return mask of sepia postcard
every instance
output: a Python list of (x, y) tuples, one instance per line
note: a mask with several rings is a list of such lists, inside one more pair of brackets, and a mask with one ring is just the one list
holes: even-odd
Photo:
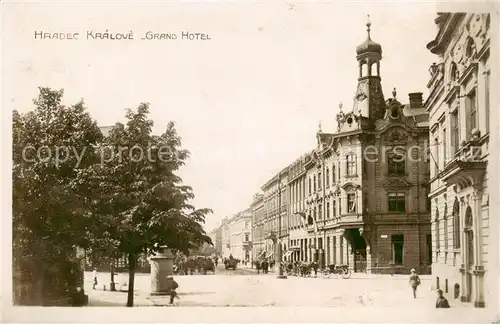
[(236, 323), (499, 323), (499, 193), (496, 173), (500, 168), (499, 2), (325, 1), (220, 1), (3, 1), (2, 6), (2, 99), (3, 191), (1, 320), (6, 323), (161, 322)]

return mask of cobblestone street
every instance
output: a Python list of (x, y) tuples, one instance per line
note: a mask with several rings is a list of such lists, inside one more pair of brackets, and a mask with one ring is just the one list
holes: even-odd
[[(257, 275), (253, 269), (239, 269), (234, 272), (221, 269), (217, 269), (216, 274), (184, 276), (174, 276), (175, 280), (179, 283), (178, 293), (181, 300), (176, 300), (177, 306), (268, 306), (291, 307), (299, 306), (314, 307), (394, 307), (411, 306), (412, 308), (425, 310), (434, 307), (436, 296), (435, 292), (430, 290), (431, 281), (430, 277), (422, 276), (422, 284), (419, 288), (417, 299), (413, 299), (407, 276), (379, 276), (363, 274), (354, 274), (350, 279), (324, 278), (305, 278), (290, 276), (285, 280), (277, 279), (274, 273)], [(103, 291), (103, 284), (109, 289), (109, 273), (99, 273), (99, 288), (93, 291), (91, 273), (86, 273), (86, 291), (89, 295), (89, 305), (94, 306), (124, 306), (126, 302), (127, 292), (117, 292)], [(151, 306), (168, 304), (168, 297), (149, 297), (150, 279), (149, 274), (137, 274), (135, 282), (135, 306)], [(462, 308), (468, 305), (450, 299), (451, 307), (456, 308)], [(120, 275), (117, 281), (117, 290), (120, 283), (127, 282), (127, 275)]]

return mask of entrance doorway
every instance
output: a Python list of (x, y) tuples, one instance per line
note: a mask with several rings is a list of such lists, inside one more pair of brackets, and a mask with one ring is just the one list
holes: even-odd
[(364, 239), (361, 235), (358, 228), (353, 229), (349, 229), (345, 230), (346, 237), (351, 245), (352, 251), (354, 255), (354, 272), (366, 272), (367, 265), (366, 256), (366, 243)]

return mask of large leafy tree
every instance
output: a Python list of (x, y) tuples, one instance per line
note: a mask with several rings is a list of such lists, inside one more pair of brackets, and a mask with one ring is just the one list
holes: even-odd
[(116, 124), (100, 146), (101, 162), (85, 169), (81, 169), (73, 187), (81, 193), (93, 198), (88, 200), (89, 216), (94, 226), (89, 229), (94, 247), (101, 247), (109, 243), (120, 253), (126, 254), (128, 259), (129, 275), (127, 306), (133, 306), (134, 277), (138, 254), (158, 252), (166, 246), (171, 250), (189, 254), (189, 250), (206, 242), (211, 243), (202, 226), (209, 209), (197, 209), (189, 203), (194, 196), (191, 187), (182, 184), (182, 179), (175, 174), (189, 156), (189, 152), (181, 148), (181, 141), (172, 122), (168, 124), (164, 133), (158, 136), (152, 134), (153, 122), (148, 119), (149, 111), (149, 104), (142, 104), (135, 110), (127, 110), (126, 124)]
[(102, 135), (97, 125), (86, 111), (82, 101), (70, 107), (62, 104), (63, 92), (39, 87), (39, 95), (34, 101), (35, 109), (25, 114), (21, 114), (17, 111), (13, 111), (13, 258), (15, 285), (34, 284), (28, 288), (30, 292), (28, 298), (32, 304), (41, 304), (51, 290), (55, 295), (63, 293), (65, 283), (58, 285), (47, 281), (50, 270), (55, 271), (52, 277), (62, 279), (65, 273), (57, 267), (74, 259), (75, 247), (87, 245), (87, 223), (85, 198), (73, 189), (73, 182), (79, 173), (78, 168), (87, 168), (99, 162), (99, 155), (90, 148), (95, 147), (102, 140)]

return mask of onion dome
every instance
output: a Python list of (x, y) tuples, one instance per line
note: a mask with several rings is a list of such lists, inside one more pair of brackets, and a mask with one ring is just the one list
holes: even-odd
[(357, 45), (356, 51), (358, 55), (364, 54), (367, 53), (375, 53), (382, 54), (382, 49), (380, 44), (375, 42), (371, 40), (370, 35), (370, 31), (371, 23), (368, 21), (366, 25), (367, 27), (367, 39), (363, 43), (358, 46)]

